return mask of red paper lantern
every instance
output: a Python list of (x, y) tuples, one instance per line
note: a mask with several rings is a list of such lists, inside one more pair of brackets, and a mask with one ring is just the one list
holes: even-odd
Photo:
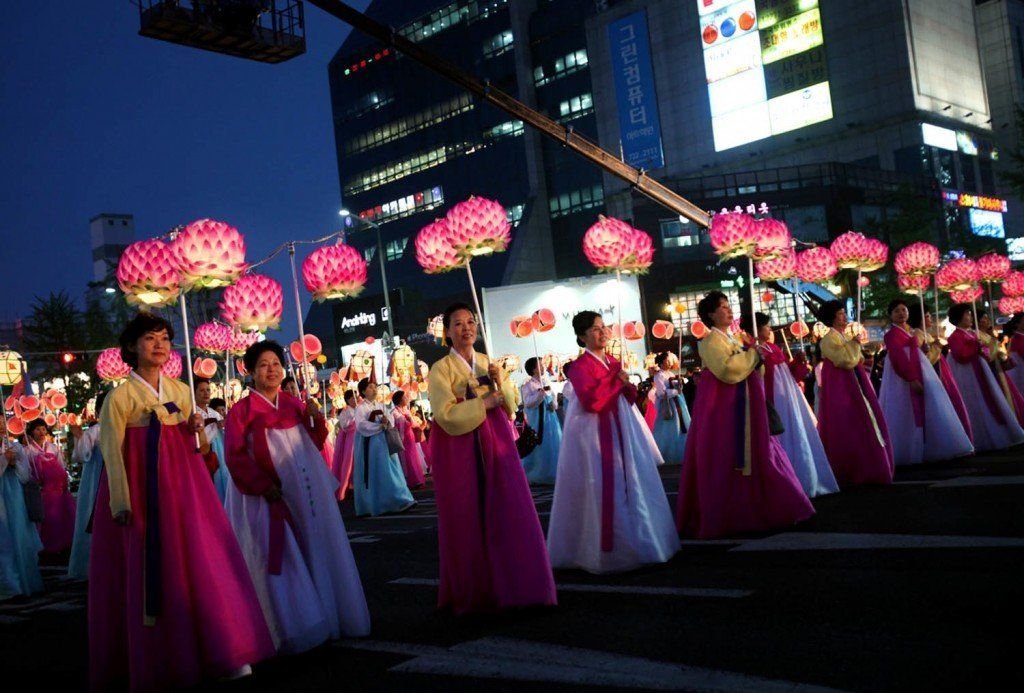
[(765, 281), (777, 281), (790, 279), (796, 276), (797, 271), (796, 256), (791, 249), (770, 260), (763, 260), (756, 263), (755, 267), (758, 277)]
[(169, 358), (161, 368), (161, 372), (164, 376), (175, 379), (178, 379), (181, 375), (183, 371), (183, 364), (181, 355), (176, 351), (172, 350), (169, 355)]
[(547, 332), (554, 328), (556, 321), (553, 311), (545, 308), (535, 311), (531, 317), (532, 326), (534, 331), (539, 332)]
[(989, 253), (977, 259), (976, 264), (978, 272), (978, 277), (980, 281), (989, 282), (1000, 282), (1007, 278), (1011, 269), (1011, 264), (1008, 257), (994, 253)]

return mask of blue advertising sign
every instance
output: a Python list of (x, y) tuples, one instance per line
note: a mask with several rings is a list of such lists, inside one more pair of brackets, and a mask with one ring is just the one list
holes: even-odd
[(620, 128), (622, 155), (625, 162), (635, 167), (649, 170), (662, 167), (664, 163), (660, 126), (650, 53), (650, 46), (645, 11), (638, 11), (609, 24), (608, 33)]

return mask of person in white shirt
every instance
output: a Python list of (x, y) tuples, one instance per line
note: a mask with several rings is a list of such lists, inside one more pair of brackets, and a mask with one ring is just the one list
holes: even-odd
[(562, 426), (556, 413), (557, 404), (551, 392), (550, 386), (542, 380), (538, 358), (531, 358), (526, 361), (525, 370), (531, 377), (521, 387), (522, 401), (527, 423), (538, 434), (539, 442), (530, 454), (522, 459), (527, 478), (531, 483), (544, 484), (554, 484), (556, 478), (559, 452), (562, 438)]
[(355, 409), (355, 420), (356, 430), (353, 459), (354, 465), (353, 478), (356, 515), (363, 516), (405, 511), (416, 504), (406, 482), (398, 456), (390, 452), (385, 432), (394, 425), (390, 416), (377, 400), (377, 384), (365, 378), (358, 383), (358, 391), (363, 400)]

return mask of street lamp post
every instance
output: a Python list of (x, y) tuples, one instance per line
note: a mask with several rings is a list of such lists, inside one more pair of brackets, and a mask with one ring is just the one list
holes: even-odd
[(350, 217), (373, 228), (376, 234), (377, 252), (380, 264), (387, 317), (387, 323), (389, 339), (387, 341), (388, 346), (392, 348), (395, 335), (393, 326), (392, 311), (386, 274), (385, 259), (379, 225), (374, 222), (358, 216), (354, 216), (346, 209), (340, 209), (339, 214), (343, 217)]

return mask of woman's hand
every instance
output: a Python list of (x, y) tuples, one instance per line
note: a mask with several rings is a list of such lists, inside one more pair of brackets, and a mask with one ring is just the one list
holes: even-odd
[(485, 409), (489, 410), (499, 407), (504, 403), (504, 399), (500, 391), (495, 391), (490, 393), (489, 393), (483, 398)]
[(197, 433), (203, 429), (203, 418), (201, 414), (197, 413), (193, 413), (188, 420), (188, 427), (191, 433)]
[(492, 382), (496, 388), (500, 386), (501, 378), (501, 368), (497, 364), (492, 362), (488, 366), (488, 374)]
[(306, 400), (305, 406), (308, 415), (315, 418), (322, 418), (319, 402), (311, 397)]
[(620, 381), (624, 384), (629, 384), (630, 380), (629, 375), (625, 370), (620, 370), (617, 375)]

